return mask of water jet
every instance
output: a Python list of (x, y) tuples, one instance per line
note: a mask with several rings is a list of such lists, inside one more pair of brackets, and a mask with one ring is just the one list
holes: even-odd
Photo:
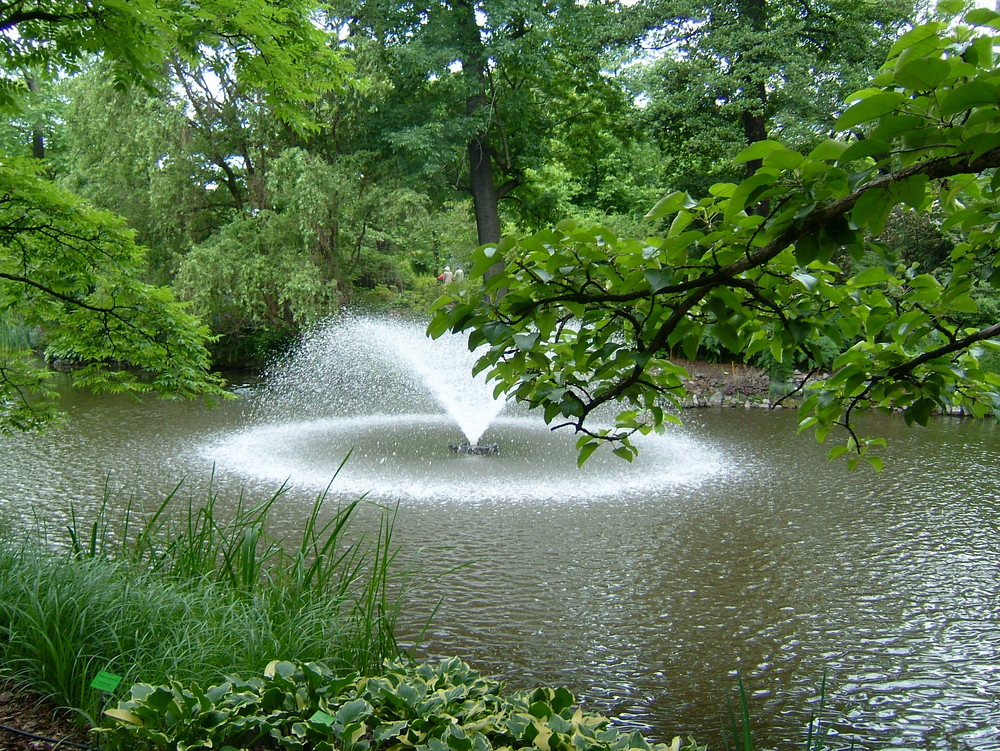
[(302, 487), (325, 488), (336, 474), (331, 492), (386, 498), (479, 501), (551, 499), (568, 500), (644, 497), (654, 488), (697, 483), (721, 473), (725, 465), (719, 452), (680, 433), (640, 437), (640, 459), (630, 464), (599, 450), (578, 470), (574, 434), (552, 430), (538, 417), (496, 393), (483, 375), (471, 376), (477, 353), (469, 351), (465, 337), (448, 335), (433, 341), (424, 334), (424, 324), (377, 317), (343, 317), (315, 329), (292, 354), (271, 367), (265, 382), (249, 400), (245, 428), (211, 442), (203, 451), (219, 469), (266, 481), (290, 483)]

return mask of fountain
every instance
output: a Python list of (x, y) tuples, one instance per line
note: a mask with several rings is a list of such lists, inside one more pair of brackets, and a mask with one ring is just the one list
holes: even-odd
[(273, 367), (264, 384), (250, 396), (245, 429), (213, 440), (202, 449), (219, 470), (272, 483), (289, 481), (293, 486), (323, 488), (337, 475), (331, 491), (397, 498), (460, 498), (470, 501), (644, 497), (652, 488), (695, 483), (720, 473), (725, 464), (718, 453), (681, 434), (640, 437), (640, 458), (631, 465), (600, 450), (578, 470), (573, 432), (551, 430), (536, 416), (496, 395), (484, 375), (470, 375), (477, 355), (469, 351), (465, 337), (448, 335), (436, 340), (426, 337), (422, 324), (375, 317), (342, 317), (317, 329), (290, 355)]

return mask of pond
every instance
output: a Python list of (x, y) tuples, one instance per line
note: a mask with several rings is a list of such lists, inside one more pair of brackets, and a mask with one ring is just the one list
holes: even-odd
[[(390, 445), (366, 437), (364, 426), (334, 422), (313, 434), (248, 431), (269, 396), (248, 386), (245, 399), (206, 411), (200, 404), (65, 394), (68, 424), (60, 432), (1, 440), (0, 518), (65, 520), (73, 503), (79, 509), (99, 505), (105, 488), (153, 505), (182, 477), (194, 492), (212, 482), (223, 498), (272, 493), (287, 476), (289, 491), (280, 499), (282, 520), (292, 534), (308, 512), (320, 478), (297, 478), (295, 463), (255, 473), (291, 442), (320, 443), (333, 469), (355, 444), (363, 444), (331, 488), (331, 494), (397, 504), (396, 541), (403, 546), (399, 565), (421, 570), (427, 582), (414, 596), (398, 636), (409, 645), (433, 607), (438, 611), (414, 653), (422, 657), (457, 655), (516, 689), (541, 684), (566, 685), (587, 704), (661, 741), (688, 732), (718, 749), (737, 673), (747, 685), (759, 748), (799, 748), (826, 676), (826, 720), (833, 729), (833, 748), (900, 749), (1000, 749), (1000, 529), (1000, 476), (995, 459), (1000, 436), (996, 424), (942, 417), (925, 429), (907, 429), (894, 417), (870, 418), (864, 426), (889, 437), (884, 472), (849, 472), (808, 435), (797, 436), (791, 411), (708, 409), (686, 412), (685, 425), (663, 443), (651, 445), (637, 468), (613, 458), (577, 475), (570, 436), (538, 444), (500, 478), (485, 457), (441, 456), (413, 467), (380, 471), (378, 452), (406, 454), (422, 432), (403, 419), (390, 430)], [(496, 423), (501, 447), (516, 443), (520, 415)], [(543, 477), (555, 474), (564, 479), (547, 487)]]

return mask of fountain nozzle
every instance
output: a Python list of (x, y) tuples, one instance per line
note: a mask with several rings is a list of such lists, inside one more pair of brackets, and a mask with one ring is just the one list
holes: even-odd
[(453, 453), (471, 455), (488, 455), (499, 454), (499, 444), (473, 444), (467, 443), (449, 444), (449, 448)]

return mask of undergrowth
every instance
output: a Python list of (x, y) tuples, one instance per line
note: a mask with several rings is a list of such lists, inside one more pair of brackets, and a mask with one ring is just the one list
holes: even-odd
[(393, 509), (380, 508), (378, 528), (370, 535), (348, 530), (359, 508), (358, 502), (328, 510), (324, 493), (312, 505), (298, 541), (276, 539), (268, 533), (268, 516), (283, 490), (257, 505), (238, 499), (233, 510), (225, 511), (212, 490), (203, 504), (179, 501), (176, 487), (152, 514), (142, 514), (130, 504), (117, 514), (107, 499), (94, 518), (86, 521), (74, 514), (64, 537), (40, 527), (27, 541), (13, 539), (13, 526), (0, 531), (0, 678), (12, 680), (82, 714), (92, 724), (100, 715), (101, 697), (89, 684), (99, 669), (123, 676), (125, 686), (136, 681), (196, 680), (236, 672), (258, 672), (261, 666), (283, 656), (322, 661), (339, 673), (377, 670), (385, 660), (400, 654), (392, 633), (411, 578), (394, 570)]

